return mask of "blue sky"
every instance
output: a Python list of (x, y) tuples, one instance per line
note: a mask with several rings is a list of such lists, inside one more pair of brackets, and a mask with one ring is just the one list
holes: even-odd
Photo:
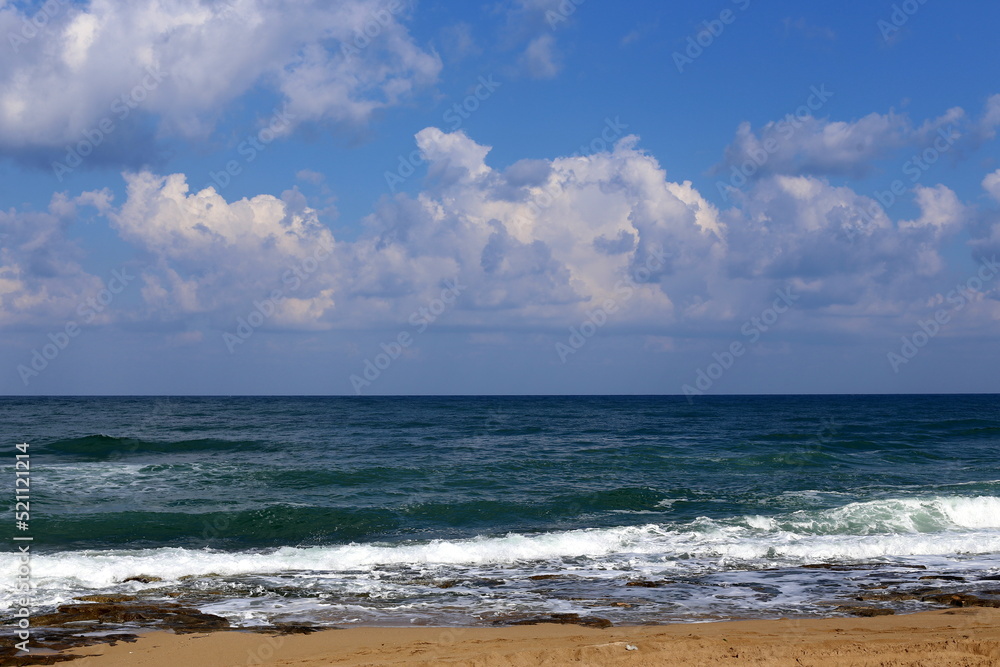
[(388, 0), (212, 0), (0, 2), (0, 392), (7, 394), (304, 394), (689, 393), (958, 392), (998, 391), (995, 356), (1000, 276), (991, 261), (1000, 247), (999, 90), (990, 73), (1000, 69), (993, 33), (1000, 10), (988, 3), (847, 2), (834, 5), (748, 0), (690, 3), (510, 0), (482, 3)]

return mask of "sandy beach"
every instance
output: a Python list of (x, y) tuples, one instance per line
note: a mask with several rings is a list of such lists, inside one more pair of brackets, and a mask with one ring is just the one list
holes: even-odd
[(1000, 664), (1000, 608), (959, 608), (905, 615), (870, 618), (752, 621), (621, 627), (598, 629), (552, 624), (497, 628), (357, 628), (323, 631), (309, 635), (267, 636), (244, 632), (224, 632), (181, 635), (160, 632), (144, 635), (137, 642), (72, 650), (83, 657), (68, 664), (84, 666), (217, 667), (240, 665), (275, 665), (309, 667), (328, 665), (475, 665), (479, 667), (532, 667), (543, 665), (683, 665), (688, 667), (730, 665), (805, 666), (991, 666)]

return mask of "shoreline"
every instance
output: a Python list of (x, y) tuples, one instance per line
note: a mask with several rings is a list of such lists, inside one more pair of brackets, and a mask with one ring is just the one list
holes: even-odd
[(898, 615), (807, 619), (747, 620), (598, 628), (549, 623), (498, 627), (357, 627), (321, 630), (310, 634), (265, 635), (248, 631), (224, 630), (183, 634), (158, 631), (139, 634), (137, 640), (69, 649), (59, 654), (64, 658), (80, 656), (58, 664), (111, 667), (139, 664), (155, 667), (179, 665), (211, 667), (237, 665), (283, 665), (287, 667), (318, 667), (322, 665), (477, 665), (485, 667), (585, 664), (590, 665), (716, 665), (723, 661), (736, 665), (879, 665), (888, 667), (933, 664), (976, 667), (1000, 664), (1000, 609), (989, 607), (958, 607)]

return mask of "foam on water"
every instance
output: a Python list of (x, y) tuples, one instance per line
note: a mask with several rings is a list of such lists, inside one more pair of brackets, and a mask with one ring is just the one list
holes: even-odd
[[(849, 504), (828, 510), (794, 512), (771, 517), (754, 515), (722, 520), (701, 518), (691, 522), (577, 530), (391, 544), (351, 544), (310, 547), (288, 546), (266, 551), (229, 552), (168, 547), (143, 550), (72, 551), (34, 556), (31, 564), (37, 605), (56, 605), (78, 595), (101, 590), (139, 590), (180, 582), (186, 578), (281, 578), (284, 586), (309, 588), (318, 585), (365, 585), (367, 595), (387, 594), (395, 585), (385, 579), (385, 572), (420, 572), (429, 578), (491, 576), (522, 578), (541, 573), (572, 573), (594, 579), (620, 578), (668, 572), (696, 576), (825, 562), (910, 561), (943, 558), (958, 568), (958, 561), (979, 554), (1000, 554), (1000, 497), (943, 497), (888, 499)], [(13, 604), (17, 561), (7, 557), (0, 566), (0, 606)], [(141, 575), (160, 577), (164, 584), (122, 583)]]

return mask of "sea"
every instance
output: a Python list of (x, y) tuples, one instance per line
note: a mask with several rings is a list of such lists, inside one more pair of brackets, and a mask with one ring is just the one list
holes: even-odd
[[(0, 611), (16, 607), (20, 545), (31, 544), (32, 613), (43, 614), (86, 594), (138, 595), (147, 600), (186, 600), (240, 628), (290, 622), (324, 626), (481, 626), (512, 618), (568, 613), (605, 618), (618, 625), (752, 618), (837, 616), (844, 602), (888, 579), (898, 588), (926, 586), (931, 575), (958, 581), (996, 580), (1000, 571), (1000, 398), (993, 395), (860, 396), (677, 396), (551, 397), (0, 397), (0, 461), (9, 508), (0, 553)], [(30, 522), (23, 529), (15, 524), (15, 460), (23, 448), (30, 463)], [(916, 597), (886, 603), (898, 613), (932, 608)]]

